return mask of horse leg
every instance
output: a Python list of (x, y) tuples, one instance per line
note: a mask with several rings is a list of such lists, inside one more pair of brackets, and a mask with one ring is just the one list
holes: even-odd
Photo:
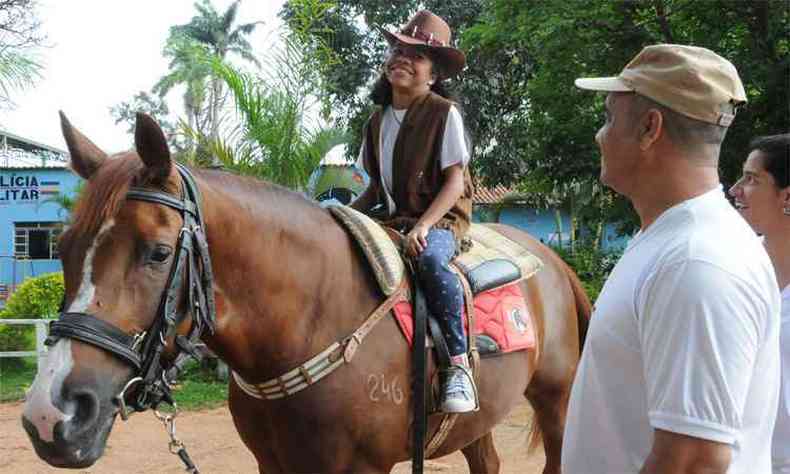
[(496, 474), (500, 472), (500, 459), (494, 445), (492, 431), (485, 435), (461, 450), (466, 459), (469, 467), (469, 472), (477, 474)]
[[(566, 417), (566, 413), (570, 392), (570, 382), (563, 384), (547, 384), (539, 380), (533, 379), (525, 394), (534, 409), (534, 415), (537, 426), (533, 426), (533, 435), (530, 449), (534, 447), (539, 440), (539, 436), (542, 434), (546, 462), (543, 474), (559, 474), (561, 466), (561, 451)], [(539, 432), (535, 431), (539, 428)]]

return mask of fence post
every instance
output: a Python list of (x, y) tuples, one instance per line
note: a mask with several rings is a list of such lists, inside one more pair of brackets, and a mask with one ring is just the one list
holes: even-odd
[(37, 373), (41, 371), (44, 368), (48, 354), (47, 355), (48, 350), (44, 343), (47, 337), (47, 326), (49, 321), (45, 320), (41, 320), (35, 322), (36, 336), (37, 368)]
[(229, 377), (229, 371), (228, 367), (226, 363), (220, 359), (218, 359), (216, 369), (218, 379), (223, 381), (227, 381)]

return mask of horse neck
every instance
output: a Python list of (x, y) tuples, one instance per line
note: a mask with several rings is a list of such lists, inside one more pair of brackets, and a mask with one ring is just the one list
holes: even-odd
[(291, 369), (355, 329), (376, 304), (377, 294), (369, 273), (345, 233), (325, 210), (309, 203), (294, 193), (229, 175), (223, 175), (201, 183), (208, 239), (215, 278), (214, 286), (217, 303), (217, 330), (214, 336), (205, 337), (207, 345), (248, 381), (255, 382), (279, 375)]

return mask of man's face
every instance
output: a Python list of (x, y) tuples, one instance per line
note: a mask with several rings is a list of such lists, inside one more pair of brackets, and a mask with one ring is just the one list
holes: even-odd
[(742, 176), (729, 191), (730, 195), (734, 197), (736, 207), (740, 213), (757, 232), (764, 234), (770, 231), (772, 225), (784, 218), (782, 210), (784, 205), (783, 194), (773, 177), (765, 168), (765, 158), (761, 150), (754, 150), (750, 154), (743, 166)]
[(637, 117), (632, 117), (631, 108), (635, 95), (631, 93), (612, 92), (608, 94), (605, 103), (605, 122), (597, 133), (595, 138), (601, 152), (601, 170), (600, 179), (602, 183), (619, 193), (628, 196), (633, 186), (639, 161), (639, 149), (636, 134), (637, 127), (634, 121)]

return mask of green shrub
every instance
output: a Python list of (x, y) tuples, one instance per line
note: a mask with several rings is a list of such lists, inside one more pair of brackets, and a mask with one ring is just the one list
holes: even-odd
[(580, 279), (585, 290), (592, 303), (594, 303), (598, 296), (606, 280), (622, 254), (622, 250), (618, 249), (606, 251), (599, 250), (589, 245), (581, 244), (577, 244), (573, 252), (567, 248), (552, 247), (576, 273)]
[[(27, 279), (20, 285), (7, 301), (5, 307), (0, 313), (0, 319), (31, 319), (52, 318), (57, 316), (59, 306), (64, 293), (63, 273), (57, 272)], [(0, 351), (27, 351), (35, 349), (35, 326), (0, 325)]]

